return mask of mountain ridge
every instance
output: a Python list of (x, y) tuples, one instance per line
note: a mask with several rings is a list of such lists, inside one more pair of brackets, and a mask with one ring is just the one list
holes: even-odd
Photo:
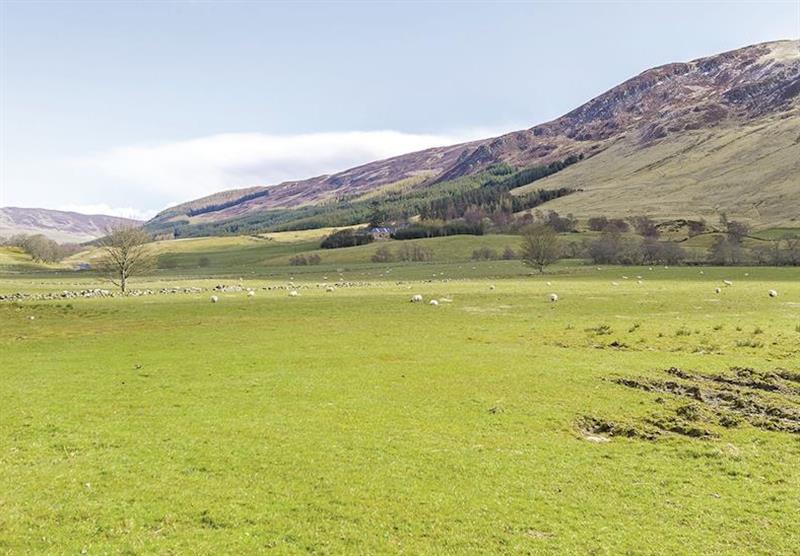
[[(151, 226), (163, 226), (173, 222), (189, 225), (240, 219), (268, 211), (331, 203), (343, 198), (356, 198), (408, 180), (417, 188), (478, 173), (497, 163), (506, 163), (518, 168), (552, 163), (572, 155), (584, 155), (584, 164), (598, 154), (624, 141), (640, 153), (652, 146), (692, 132), (736, 128), (756, 121), (797, 110), (800, 91), (800, 48), (796, 39), (752, 45), (686, 62), (675, 62), (648, 69), (614, 87), (554, 120), (492, 138), (443, 147), (436, 147), (365, 164), (336, 173), (272, 185), (225, 191), (167, 209), (150, 221)], [(191, 216), (190, 212), (216, 203), (225, 207)], [(563, 199), (560, 204), (566, 206), (575, 199)]]
[(98, 214), (88, 215), (76, 212), (37, 208), (9, 207), (0, 207), (0, 237), (9, 237), (16, 234), (26, 234), (30, 235), (41, 234), (60, 243), (80, 243), (93, 240), (103, 236), (108, 228), (116, 226), (132, 226), (144, 223), (138, 220)]

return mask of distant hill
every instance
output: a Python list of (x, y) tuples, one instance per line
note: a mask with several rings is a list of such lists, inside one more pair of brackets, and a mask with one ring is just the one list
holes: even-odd
[(138, 225), (143, 223), (136, 220), (103, 215), (85, 215), (80, 213), (34, 208), (5, 207), (0, 209), (0, 237), (9, 237), (15, 234), (42, 234), (60, 243), (79, 243), (92, 240), (103, 236), (108, 228), (123, 225)]
[(565, 187), (584, 190), (546, 204), (582, 217), (594, 214), (628, 214), (645, 212), (656, 218), (690, 215), (714, 218), (721, 210), (759, 225), (795, 224), (800, 207), (800, 43), (795, 40), (759, 44), (688, 62), (672, 63), (646, 71), (551, 122), (491, 139), (430, 149), (363, 165), (340, 173), (272, 186), (222, 192), (165, 210), (147, 224), (152, 229), (179, 229), (183, 233), (225, 231), (224, 223), (242, 223), (248, 229), (271, 225), (277, 214), (283, 223), (292, 217), (287, 211), (309, 212), (308, 207), (332, 205), (398, 191), (405, 194), (482, 172), (502, 162), (517, 169), (560, 162), (572, 155), (582, 155), (581, 162), (524, 189)]

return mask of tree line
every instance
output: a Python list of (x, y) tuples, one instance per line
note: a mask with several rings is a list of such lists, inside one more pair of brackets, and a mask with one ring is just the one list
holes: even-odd
[(7, 239), (0, 241), (0, 244), (10, 247), (14, 247), (20, 249), (31, 257), (33, 261), (41, 263), (56, 263), (81, 250), (81, 246), (77, 244), (69, 243), (60, 244), (53, 240), (48, 238), (42, 234), (16, 234)]

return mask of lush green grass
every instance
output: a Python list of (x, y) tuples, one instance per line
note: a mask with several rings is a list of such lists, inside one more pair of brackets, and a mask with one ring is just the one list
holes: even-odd
[[(346, 280), (364, 275), (369, 284), (328, 293), (315, 285), (324, 269), (281, 268), (281, 275), (247, 278), (246, 286), (284, 285), (290, 271), (305, 270), (312, 274), (294, 276), (302, 295), (292, 299), (282, 290), (221, 294), (220, 304), (208, 303), (208, 294), (0, 305), (0, 551), (11, 553), (253, 553), (272, 548), (279, 552), (440, 553), (795, 553), (800, 537), (790, 518), (800, 510), (800, 442), (792, 434), (714, 427), (719, 439), (699, 440), (669, 435), (656, 441), (615, 438), (603, 445), (586, 441), (575, 426), (583, 415), (634, 421), (660, 409), (651, 395), (614, 384), (610, 377), (648, 375), (670, 366), (716, 373), (734, 365), (797, 369), (800, 352), (800, 271), (793, 269), (725, 269), (603, 268), (561, 265), (544, 277), (529, 277), (518, 262), (455, 263), (411, 265), (366, 265), (343, 271)], [(34, 275), (0, 277), (0, 291), (61, 290), (71, 284), (89, 285), (92, 275)], [(155, 277), (138, 286), (198, 284), (207, 286), (220, 281)], [(407, 303), (411, 293), (453, 300), (438, 307)], [(712, 291), (724, 277), (735, 281), (718, 296)], [(545, 299), (552, 290), (562, 297), (555, 305)], [(766, 297), (769, 287), (780, 291), (778, 299)], [(613, 340), (629, 347), (614, 350)]]

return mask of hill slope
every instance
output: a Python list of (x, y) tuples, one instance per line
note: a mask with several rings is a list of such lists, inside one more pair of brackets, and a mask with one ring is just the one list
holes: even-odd
[(30, 208), (6, 207), (0, 209), (0, 237), (8, 237), (15, 234), (42, 234), (61, 243), (72, 242), (78, 243), (92, 240), (104, 235), (106, 230), (110, 227), (122, 225), (136, 225), (141, 223), (135, 220), (103, 215), (86, 215), (78, 213), (44, 209)]
[[(417, 152), (360, 166), (337, 174), (277, 185), (225, 192), (167, 209), (150, 222), (152, 228), (232, 221), (274, 210), (283, 210), (355, 198), (404, 183), (415, 189), (480, 172), (501, 161), (518, 168), (553, 163), (574, 154), (584, 154), (584, 161), (548, 180), (588, 190), (583, 194), (561, 200), (553, 205), (589, 213), (594, 203), (610, 197), (622, 204), (609, 208), (624, 212), (631, 195), (647, 195), (650, 204), (631, 205), (630, 211), (650, 208), (652, 216), (662, 216), (662, 193), (674, 200), (681, 200), (683, 186), (696, 184), (684, 198), (688, 204), (724, 208), (735, 215), (742, 212), (764, 223), (774, 217), (783, 222), (786, 216), (777, 205), (800, 206), (800, 188), (795, 187), (796, 160), (800, 155), (800, 144), (791, 138), (800, 136), (800, 49), (797, 41), (776, 41), (747, 47), (690, 62), (669, 64), (646, 71), (553, 121), (496, 138)], [(710, 153), (702, 156), (697, 148), (709, 141)], [(736, 200), (746, 194), (747, 202), (740, 206)], [(776, 209), (752, 210), (765, 204)], [(716, 202), (722, 190), (727, 201)], [(686, 209), (676, 206), (671, 211), (679, 214)], [(706, 188), (702, 185), (710, 178), (713, 182)]]

